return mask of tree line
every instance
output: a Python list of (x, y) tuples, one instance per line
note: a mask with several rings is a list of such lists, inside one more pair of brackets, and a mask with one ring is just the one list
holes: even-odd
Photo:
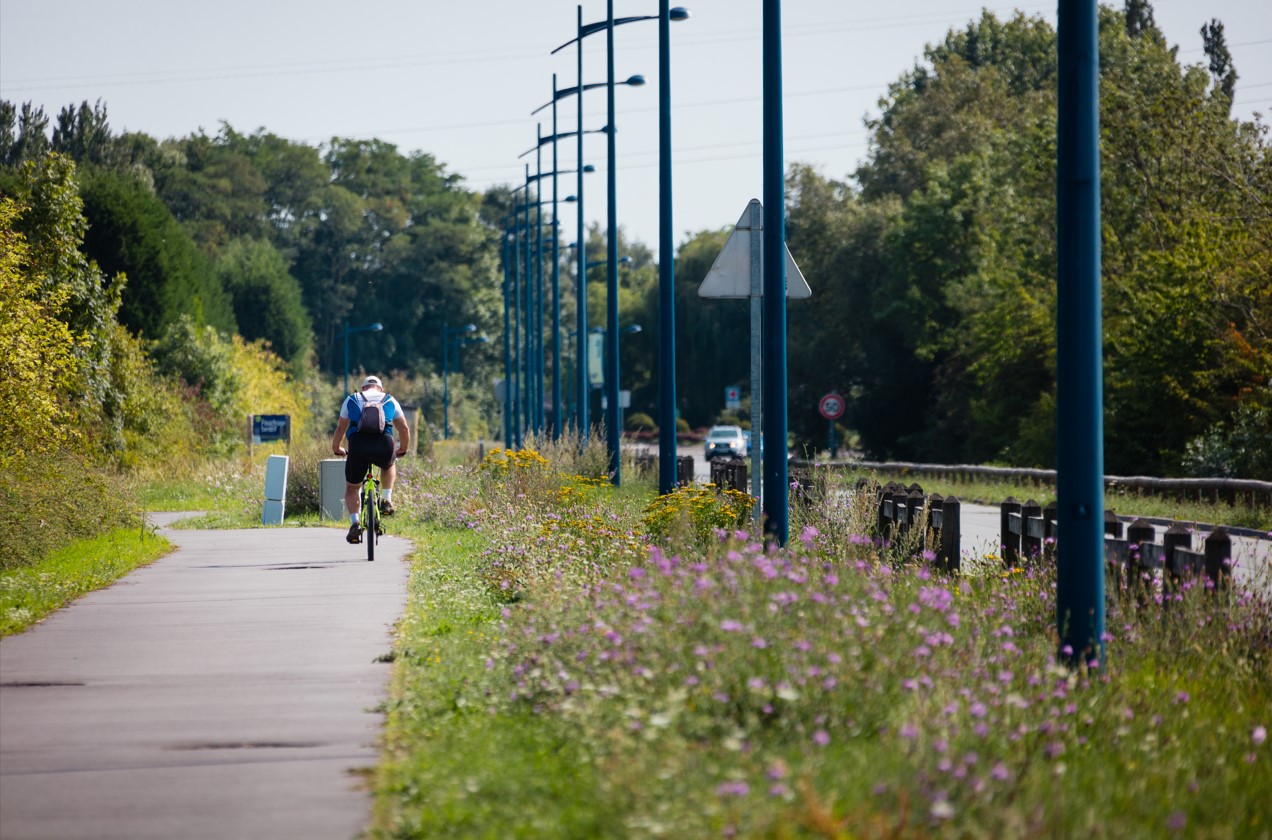
[[(815, 295), (789, 307), (791, 430), (804, 443), (823, 444), (827, 426), (815, 408), (822, 393), (839, 390), (849, 407), (843, 425), (872, 457), (1054, 466), (1056, 37), (1040, 17), (984, 15), (935, 44), (884, 93), (870, 128), (869, 154), (858, 170), (838, 179), (796, 162), (788, 171), (788, 242)], [(503, 237), (514, 194), (510, 185), (474, 192), (439, 160), (380, 141), (336, 138), (317, 146), (231, 128), (160, 141), (141, 133), (111, 131), (104, 103), (65, 108), (52, 121), (37, 108), (0, 102), (0, 192), (21, 198), (24, 167), (69, 167), (59, 181), (81, 201), (84, 224), (77, 257), (104, 277), (97, 287), (66, 279), (69, 291), (92, 305), (71, 307), (76, 334), (99, 336), (76, 350), (91, 362), (112, 306), (121, 329), (151, 350), (174, 330), (203, 330), (265, 342), (297, 378), (341, 371), (344, 326), (380, 322), (384, 332), (356, 340), (355, 365), (427, 380), (441, 369), (443, 325), (474, 324), (494, 340), (502, 328)], [(1218, 20), (1203, 26), (1207, 65), (1184, 65), (1159, 31), (1146, 0), (1130, 0), (1122, 11), (1103, 8), (1100, 17), (1106, 464), (1109, 472), (1272, 475), (1272, 362), (1272, 176), (1266, 125), (1230, 116), (1238, 79)], [(746, 303), (698, 300), (696, 290), (729, 233), (723, 230), (694, 233), (679, 249), (676, 264), (678, 413), (693, 427), (722, 419), (724, 387), (748, 384)], [(620, 252), (633, 257), (618, 277), (622, 323), (643, 328), (623, 340), (622, 387), (633, 392), (632, 411), (657, 415), (657, 267), (652, 250), (620, 235)], [(496, 424), (489, 382), (502, 374), (501, 341), (464, 350), (469, 397)], [(588, 271), (590, 320), (603, 324), (606, 288), (603, 266)], [(575, 288), (575, 252), (561, 249), (562, 288)], [(587, 231), (589, 254), (603, 253), (603, 231)], [(565, 293), (563, 323), (573, 324), (573, 294)], [(28, 216), (15, 227), (28, 234), (42, 223)], [(577, 338), (565, 337), (566, 359), (577, 352)]]

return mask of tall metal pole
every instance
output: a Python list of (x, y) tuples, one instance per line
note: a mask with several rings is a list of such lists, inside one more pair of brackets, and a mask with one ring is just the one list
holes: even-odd
[(587, 255), (584, 214), (583, 113), (582, 93), (583, 89), (583, 28), (582, 5), (577, 7), (577, 174), (577, 196), (578, 204), (577, 237), (576, 340), (577, 371), (576, 378), (577, 422), (582, 444), (587, 442), (590, 430), (588, 397), (589, 381), (587, 356), (583, 346), (588, 333), (587, 290), (586, 263)]
[(504, 447), (509, 450), (512, 445), (511, 405), (513, 400), (511, 360), (510, 351), (510, 304), (511, 250), (509, 230), (505, 229), (503, 236), (504, 281), (503, 287), (504, 305), (503, 351), (504, 363), (504, 399), (502, 409)]
[(780, 545), (787, 543), (789, 503), (787, 460), (780, 454), (785, 452), (788, 432), (787, 401), (786, 308), (783, 129), (782, 98), (781, 0), (763, 0), (763, 138), (764, 269), (763, 414), (769, 435), (774, 438), (767, 450), (770, 456), (764, 459), (764, 493), (765, 529), (770, 539)]
[(560, 259), (559, 242), (562, 232), (557, 224), (558, 204), (558, 160), (557, 137), (558, 132), (556, 95), (557, 77), (554, 72), (553, 77), (552, 119), (552, 187), (553, 193), (552, 218), (554, 222), (552, 248), (552, 276), (551, 281), (552, 303), (552, 327), (551, 331), (552, 349), (552, 440), (559, 440), (564, 424), (562, 393), (562, 368), (560, 302)]
[(659, 231), (659, 493), (664, 495), (673, 492), (677, 482), (676, 421), (675, 319), (674, 250), (672, 214), (670, 25), (669, 0), (659, 0), (659, 170), (660, 174)]
[(449, 329), (445, 320), (443, 322), (443, 354), (444, 358), (443, 367), (443, 398), (444, 420), (444, 440), (449, 439), (449, 426), (448, 415), (449, 407), (448, 372)]
[[(543, 257), (542, 182), (542, 143), (537, 143), (536, 148), (536, 161), (535, 244), (534, 270), (535, 284), (532, 350), (534, 362), (534, 390), (533, 427), (536, 434), (541, 434), (544, 428), (543, 405), (544, 384), (543, 321), (544, 311)], [(541, 141), (541, 126), (537, 124), (536, 131)]]
[(516, 422), (515, 435), (517, 449), (522, 446), (525, 418), (523, 411), (523, 400), (527, 388), (525, 373), (525, 355), (522, 337), (525, 308), (524, 301), (526, 281), (526, 262), (523, 256), (523, 250), (528, 250), (526, 238), (528, 230), (529, 172), (528, 163), (525, 167), (527, 179), (525, 188), (526, 192), (518, 214), (517, 267), (516, 311), (517, 323), (514, 333), (516, 343), (517, 367), (517, 400), (514, 418)]
[(614, 62), (614, 27), (613, 0), (607, 0), (607, 179), (608, 183), (607, 234), (607, 273), (605, 387), (607, 398), (606, 414), (607, 442), (611, 480), (615, 486), (621, 485), (621, 430), (619, 426), (619, 351), (617, 241), (618, 236), (616, 202), (616, 140)]
[(1074, 663), (1104, 658), (1104, 531), (1102, 393), (1101, 256), (1098, 17), (1096, 0), (1075, 0), (1058, 4), (1057, 231), (1057, 437), (1057, 621), (1061, 658)]

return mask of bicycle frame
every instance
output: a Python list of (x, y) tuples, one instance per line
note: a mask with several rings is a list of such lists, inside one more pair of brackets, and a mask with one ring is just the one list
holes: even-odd
[(375, 549), (379, 536), (383, 534), (383, 525), (379, 508), (380, 494), (380, 478), (374, 474), (374, 465), (369, 465), (360, 493), (364, 538), (367, 548), (367, 561), (374, 561)]

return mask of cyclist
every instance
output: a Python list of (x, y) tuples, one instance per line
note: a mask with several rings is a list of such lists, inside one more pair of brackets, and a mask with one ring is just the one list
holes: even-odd
[[(346, 457), (345, 472), (346, 484), (345, 503), (350, 515), (351, 525), (346, 538), (349, 543), (361, 543), (363, 529), (360, 524), (360, 489), (370, 464), (380, 467), (382, 488), (380, 511), (385, 516), (393, 514), (392, 493), (395, 477), (395, 459), (406, 454), (410, 443), (410, 431), (400, 404), (384, 391), (382, 381), (377, 376), (368, 376), (363, 382), (359, 393), (349, 395), (343, 402), (337, 427), (332, 439), (332, 450), (336, 456)], [(383, 431), (359, 431), (359, 422), (364, 408), (368, 403), (381, 405), (385, 420)], [(398, 432), (396, 447), (391, 429)]]

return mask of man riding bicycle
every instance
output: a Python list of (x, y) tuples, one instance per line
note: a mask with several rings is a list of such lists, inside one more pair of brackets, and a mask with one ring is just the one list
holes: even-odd
[[(337, 456), (346, 457), (345, 470), (346, 485), (345, 502), (351, 522), (346, 542), (355, 544), (361, 542), (363, 530), (360, 523), (361, 503), (359, 491), (371, 463), (380, 468), (382, 489), (380, 513), (391, 516), (395, 510), (391, 500), (395, 474), (395, 459), (406, 454), (410, 443), (410, 430), (400, 404), (384, 391), (381, 379), (369, 375), (363, 382), (359, 393), (349, 395), (343, 402), (337, 427), (332, 440), (332, 451)], [(362, 422), (364, 412), (372, 419), (382, 415), (382, 422), (371, 424)], [(395, 428), (398, 434), (396, 447), (392, 432)]]

